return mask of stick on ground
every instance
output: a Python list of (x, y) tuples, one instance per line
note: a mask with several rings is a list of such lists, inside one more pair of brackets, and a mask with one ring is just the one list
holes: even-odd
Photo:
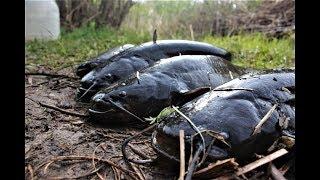
[(27, 168), (30, 173), (30, 176), (31, 180), (35, 179), (34, 178), (34, 172), (32, 167), (29, 163), (27, 167)]
[(76, 176), (63, 176), (51, 177), (47, 177), (47, 179), (63, 180), (64, 179), (78, 179), (86, 177), (98, 172), (103, 166), (100, 166), (100, 167), (94, 170), (92, 170), (82, 175)]
[[(93, 157), (91, 156), (59, 156), (54, 158), (50, 161), (50, 162), (46, 164), (44, 172), (45, 175), (46, 173), (46, 172), (48, 168), (52, 163), (56, 161), (71, 160), (92, 160)], [(131, 178), (136, 179), (136, 177), (132, 175), (136, 175), (136, 173), (128, 170), (124, 168), (119, 165), (118, 165), (111, 161), (106, 159), (102, 159), (94, 157), (95, 160), (106, 163), (111, 166), (113, 166), (125, 173), (129, 175)], [(44, 163), (43, 165), (45, 165)]]
[(231, 159), (220, 160), (222, 161), (218, 160), (217, 162), (209, 164), (208, 166), (195, 172), (194, 175), (194, 177), (205, 178), (203, 177), (214, 178), (221, 176), (227, 175), (227, 173), (230, 173), (235, 171), (239, 165), (236, 163), (235, 158), (229, 158)]
[(52, 105), (47, 104), (40, 102), (38, 102), (41, 106), (55, 110), (60, 112), (64, 114), (70, 115), (78, 117), (83, 117), (81, 118), (88, 117), (88, 115), (84, 114), (82, 114), (78, 113), (65, 110)]
[(74, 77), (73, 77), (65, 75), (59, 74), (55, 74), (43, 72), (26, 72), (25, 75), (35, 75), (42, 76), (46, 76), (54, 78), (67, 78), (74, 79), (78, 79), (80, 78)]
[(134, 153), (135, 153), (141, 157), (145, 159), (150, 159), (150, 157), (149, 157), (143, 152), (142, 152), (133, 146), (134, 145), (129, 144), (128, 145)]
[(178, 109), (177, 107), (173, 106), (171, 107), (177, 112), (183, 117), (184, 117), (194, 130), (200, 135), (202, 142), (203, 149), (202, 147), (203, 152), (203, 156), (201, 160), (197, 165), (197, 167), (201, 166), (201, 165), (205, 160), (205, 147), (206, 147), (204, 138), (201, 132), (197, 126), (192, 122), (190, 118), (189, 118), (179, 110)]
[(199, 146), (201, 147), (198, 147), (196, 153), (195, 151), (195, 155), (194, 155), (192, 160), (190, 164), (189, 162), (189, 166), (187, 172), (188, 170), (185, 180), (191, 180), (194, 172), (196, 169), (197, 168), (196, 165), (199, 160), (199, 157), (201, 152), (203, 148), (204, 147)]
[(141, 160), (139, 160), (129, 159), (126, 151), (126, 148), (129, 142), (140, 135), (155, 128), (158, 124), (159, 123), (155, 123), (150, 126), (146, 128), (134, 135), (128, 138), (124, 141), (123, 141), (121, 149), (123, 156), (124, 159), (126, 163), (131, 162), (135, 163), (136, 164), (141, 164), (150, 163), (154, 161), (153, 159)]
[(135, 164), (129, 162), (130, 167), (132, 168), (137, 175), (138, 179), (141, 180), (145, 180), (144, 176), (142, 174), (135, 165)]
[(179, 180), (183, 180), (184, 179), (185, 171), (185, 149), (184, 134), (184, 130), (180, 130), (179, 132), (180, 148), (180, 167)]
[(269, 155), (255, 161), (241, 168), (236, 172), (236, 175), (239, 176), (248, 172), (258, 167), (274, 160), (275, 159), (280, 157), (289, 152), (285, 149), (281, 149)]

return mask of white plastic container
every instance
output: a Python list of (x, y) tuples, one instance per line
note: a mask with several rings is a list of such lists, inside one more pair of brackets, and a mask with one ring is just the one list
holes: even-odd
[(40, 39), (49, 40), (53, 40), (58, 38), (60, 33), (60, 24), (59, 9), (55, 1), (53, 0), (25, 0), (25, 40)]

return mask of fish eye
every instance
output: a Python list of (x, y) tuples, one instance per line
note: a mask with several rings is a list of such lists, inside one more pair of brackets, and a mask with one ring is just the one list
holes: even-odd
[(128, 94), (124, 91), (121, 91), (119, 94), (120, 97), (124, 97)]

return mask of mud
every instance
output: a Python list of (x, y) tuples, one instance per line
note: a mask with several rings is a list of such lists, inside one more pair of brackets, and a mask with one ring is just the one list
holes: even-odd
[[(111, 161), (125, 169), (135, 171), (123, 161), (121, 150), (121, 144), (124, 139), (138, 132), (138, 130), (125, 128), (108, 128), (94, 127), (84, 122), (83, 118), (63, 114), (60, 112), (40, 106), (38, 102), (56, 106), (62, 109), (79, 113), (85, 113), (85, 108), (75, 103), (74, 99), (78, 80), (71, 78), (53, 78), (46, 76), (25, 75), (25, 179), (46, 179), (54, 177), (59, 179), (81, 177), (77, 179), (133, 179), (124, 173), (117, 168), (112, 168), (109, 164), (96, 160), (93, 167), (92, 156)], [(138, 165), (144, 179), (173, 179), (175, 175), (165, 170), (149, 165)], [(152, 149), (149, 142), (149, 137), (145, 135), (130, 143), (142, 153), (151, 157), (155, 157), (155, 153)], [(75, 77), (71, 67), (54, 73), (69, 75), (71, 77)], [(62, 156), (71, 157), (69, 156), (85, 157), (71, 160), (57, 161), (51, 161)], [(42, 66), (32, 69), (38, 71), (51, 71)], [(128, 152), (132, 154), (132, 150), (128, 147)], [(141, 158), (137, 154), (131, 157)]]

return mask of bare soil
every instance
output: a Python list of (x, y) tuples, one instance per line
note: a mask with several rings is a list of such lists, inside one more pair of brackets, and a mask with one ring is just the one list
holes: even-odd
[[(147, 164), (139, 165), (126, 163), (123, 158), (121, 148), (123, 141), (141, 131), (141, 129), (126, 127), (100, 127), (87, 123), (85, 118), (66, 114), (51, 108), (44, 107), (43, 104), (57, 107), (66, 111), (82, 114), (86, 114), (86, 105), (75, 103), (75, 95), (79, 80), (75, 76), (71, 68), (64, 69), (52, 74), (64, 75), (60, 77), (54, 77), (50, 76), (51, 69), (40, 67), (33, 67), (28, 71), (37, 72), (45, 72), (50, 74), (42, 75), (25, 75), (25, 179), (113, 179), (117, 180), (124, 179), (136, 179), (140, 180), (151, 179), (178, 179), (178, 170), (173, 170), (169, 168), (170, 162), (158, 161), (158, 164)], [(150, 144), (150, 135), (142, 135), (129, 143), (127, 150), (130, 158), (143, 159), (147, 156), (151, 158), (157, 158), (156, 154)], [(268, 179), (270, 175), (267, 165), (245, 174), (252, 179)], [(289, 173), (287, 179), (294, 179), (294, 169), (293, 173)], [(133, 153), (132, 147), (140, 153)], [(236, 179), (247, 179), (245, 178), (236, 177)]]
[[(73, 178), (82, 179), (133, 179), (119, 167), (130, 171), (137, 172), (141, 176), (135, 175), (135, 179), (173, 179), (174, 175), (165, 170), (149, 165), (135, 165), (135, 168), (130, 167), (124, 162), (121, 151), (121, 145), (124, 140), (129, 137), (140, 131), (139, 129), (131, 129), (126, 127), (120, 128), (95, 127), (85, 122), (84, 118), (67, 115), (55, 110), (41, 106), (38, 102), (55, 106), (70, 111), (85, 114), (86, 108), (76, 103), (74, 99), (78, 80), (73, 78), (67, 78), (32, 75), (25, 75), (25, 179), (69, 179)], [(142, 136), (131, 142), (131, 145), (147, 156), (154, 157), (155, 153), (150, 146), (149, 136)], [(54, 73), (63, 74), (74, 77), (71, 67)], [(93, 157), (113, 162), (120, 167), (110, 166), (110, 164), (94, 159), (93, 163)], [(36, 70), (49, 71), (42, 67)], [(132, 154), (131, 150), (128, 146), (128, 152)], [(66, 158), (62, 160), (56, 160), (59, 158)], [(142, 158), (136, 155), (132, 157)]]

